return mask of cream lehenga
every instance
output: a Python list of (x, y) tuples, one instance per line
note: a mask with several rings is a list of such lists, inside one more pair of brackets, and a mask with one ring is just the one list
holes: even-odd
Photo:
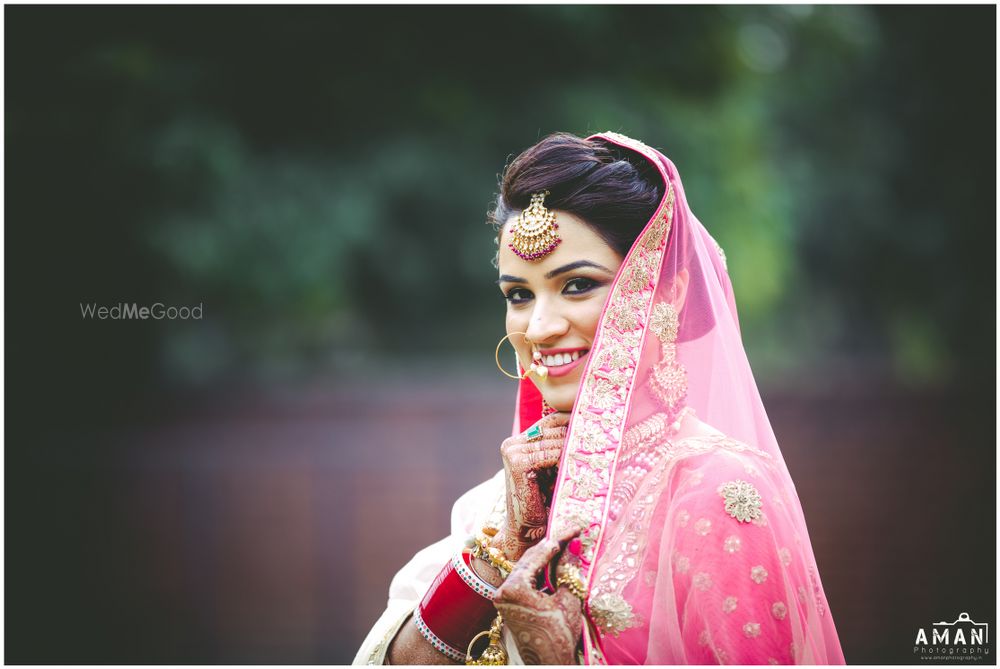
[[(568, 430), (549, 516), (550, 536), (572, 526), (583, 530), (583, 579), (586, 590), (580, 662), (588, 664), (844, 664), (844, 656), (822, 584), (799, 499), (768, 420), (742, 344), (736, 308), (723, 251), (690, 210), (677, 169), (662, 153), (615, 132), (588, 137), (639, 155), (654, 165), (663, 181), (662, 202), (626, 256), (610, 291), (584, 372)], [(382, 664), (389, 641), (423, 596), (438, 571), (486, 525), (499, 526), (504, 507), (503, 471), (462, 496), (452, 508), (452, 535), (418, 553), (392, 580), (388, 608), (368, 635), (354, 663)], [(520, 381), (514, 424), (515, 434), (529, 427), (541, 414), (541, 398), (529, 379)], [(521, 663), (509, 633), (503, 639), (511, 663)], [(678, 301), (675, 291), (681, 274), (687, 277), (685, 296)]]

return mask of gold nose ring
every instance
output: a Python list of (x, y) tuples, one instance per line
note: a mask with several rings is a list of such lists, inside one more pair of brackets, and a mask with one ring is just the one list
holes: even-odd
[[(497, 366), (504, 375), (515, 380), (520, 380), (526, 377), (530, 372), (530, 370), (525, 371), (524, 376), (512, 374), (503, 369), (499, 359), (499, 352), (503, 342), (513, 335), (516, 334), (526, 335), (526, 332), (511, 332), (504, 336), (499, 342), (496, 348), (495, 358)], [(519, 363), (519, 358), (515, 347), (515, 356)]]

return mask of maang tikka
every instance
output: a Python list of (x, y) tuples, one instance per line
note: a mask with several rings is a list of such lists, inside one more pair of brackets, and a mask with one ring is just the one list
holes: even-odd
[(550, 191), (545, 191), (538, 193), (532, 194), (529, 206), (523, 210), (517, 220), (511, 225), (510, 232), (511, 240), (508, 244), (509, 248), (522, 259), (530, 261), (543, 257), (552, 251), (561, 241), (556, 232), (558, 225), (555, 221), (555, 212), (549, 210), (544, 207), (544, 198)]

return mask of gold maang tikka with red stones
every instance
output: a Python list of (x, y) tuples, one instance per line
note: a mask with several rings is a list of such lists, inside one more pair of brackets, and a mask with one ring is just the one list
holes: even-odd
[(550, 253), (562, 241), (556, 232), (558, 225), (555, 221), (555, 212), (549, 210), (544, 207), (544, 198), (550, 191), (545, 191), (538, 193), (532, 194), (529, 206), (523, 210), (516, 221), (512, 225), (510, 231), (511, 240), (508, 244), (509, 248), (522, 259), (530, 261), (536, 260)]

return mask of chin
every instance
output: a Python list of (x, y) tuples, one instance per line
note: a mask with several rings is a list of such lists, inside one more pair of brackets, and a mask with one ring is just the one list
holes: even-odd
[(552, 392), (543, 396), (547, 404), (559, 412), (571, 412), (575, 403), (576, 397), (575, 388), (572, 393), (556, 392)]

